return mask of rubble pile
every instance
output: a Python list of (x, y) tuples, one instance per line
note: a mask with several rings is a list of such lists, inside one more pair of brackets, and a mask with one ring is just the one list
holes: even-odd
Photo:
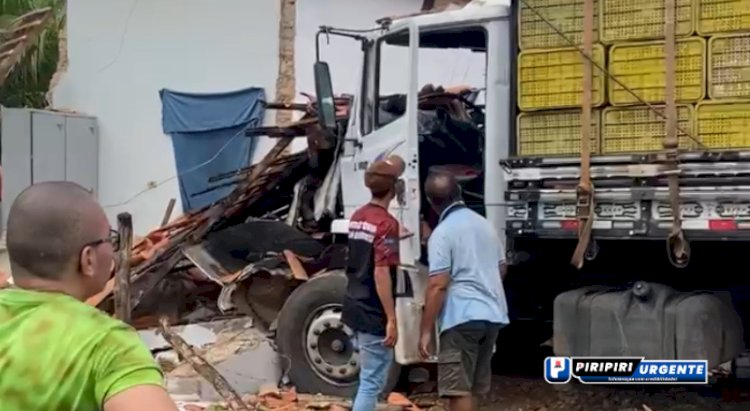
[[(252, 226), (243, 231), (240, 226), (260, 221), (284, 223), (290, 212), (295, 195), (295, 186), (310, 175), (328, 172), (332, 158), (322, 164), (317, 157), (320, 152), (332, 150), (334, 146), (326, 143), (318, 125), (316, 104), (311, 100), (306, 104), (266, 103), (267, 108), (303, 111), (302, 119), (285, 127), (261, 127), (248, 130), (247, 137), (268, 136), (281, 138), (275, 147), (257, 164), (223, 175), (211, 177), (211, 189), (236, 184), (235, 189), (225, 198), (203, 209), (185, 214), (170, 223), (151, 232), (133, 245), (130, 260), (130, 291), (133, 310), (133, 325), (139, 328), (154, 327), (158, 317), (167, 315), (173, 323), (185, 322), (186, 316), (212, 305), (213, 312), (204, 311), (203, 317), (216, 318), (222, 315), (215, 305), (223, 286), (243, 280), (240, 269), (251, 263), (269, 256), (262, 252), (254, 253), (255, 261), (242, 260), (240, 264), (232, 264), (231, 258), (219, 259), (219, 264), (212, 264), (211, 273), (187, 255), (186, 250), (196, 246), (211, 248), (210, 238), (214, 237), (218, 243), (227, 243), (225, 233), (252, 236)], [(315, 265), (317, 255), (296, 256), (295, 252), (274, 252), (274, 263), (279, 271), (290, 274), (300, 273), (300, 266)], [(113, 277), (103, 291), (86, 301), (108, 312), (114, 312), (112, 293), (116, 283)], [(291, 154), (284, 153), (292, 138), (306, 136), (310, 145), (307, 151)], [(336, 98), (337, 114), (342, 122), (347, 122), (349, 98)], [(248, 250), (229, 249), (217, 250), (215, 246), (208, 258), (216, 254), (234, 254)], [(274, 271), (266, 263), (268, 271)]]
[[(250, 409), (258, 411), (346, 411), (351, 409), (351, 400), (337, 397), (319, 395), (297, 394), (294, 388), (283, 390), (272, 387), (264, 387), (258, 395), (247, 395), (242, 398), (245, 405)], [(429, 409), (436, 411), (445, 409), (433, 400), (422, 400), (422, 407), (401, 394), (393, 393), (388, 396), (386, 401), (376, 405), (376, 411), (420, 411)], [(225, 403), (213, 403), (212, 404), (184, 402), (179, 404), (180, 409), (186, 411), (220, 411), (231, 410)]]

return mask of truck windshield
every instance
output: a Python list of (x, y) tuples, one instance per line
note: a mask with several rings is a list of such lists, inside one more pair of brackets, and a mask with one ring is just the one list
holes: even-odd
[[(486, 31), (481, 27), (462, 27), (445, 29), (425, 29), (420, 34), (418, 57), (418, 86), (421, 95), (443, 91), (454, 92), (472, 90), (474, 98), (479, 96), (480, 101), (486, 82), (486, 50), (487, 38)], [(364, 85), (366, 98), (363, 112), (367, 118), (363, 118), (363, 135), (397, 120), (404, 114), (409, 87), (409, 31), (403, 30), (381, 38), (376, 43), (374, 52), (375, 64), (370, 67), (374, 72), (369, 81)], [(378, 110), (374, 110), (374, 101), (378, 102)]]

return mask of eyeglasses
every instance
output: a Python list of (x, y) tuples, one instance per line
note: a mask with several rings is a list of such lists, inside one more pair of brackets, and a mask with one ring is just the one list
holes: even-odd
[(110, 228), (109, 236), (101, 239), (84, 244), (83, 247), (95, 247), (101, 244), (109, 242), (113, 247), (115, 251), (118, 251), (120, 246), (120, 236), (118, 231)]

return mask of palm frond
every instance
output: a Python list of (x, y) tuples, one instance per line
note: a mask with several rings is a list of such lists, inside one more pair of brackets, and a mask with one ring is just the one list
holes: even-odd
[[(18, 17), (27, 15), (31, 12), (47, 8), (50, 15), (44, 25), (26, 45), (25, 52), (22, 56), (17, 56), (14, 68), (7, 76), (2, 84), (2, 64), (0, 61), (0, 105), (13, 106), (28, 106), (42, 109), (46, 104), (45, 96), (48, 89), (50, 80), (56, 71), (59, 54), (58, 46), (59, 38), (59, 30), (64, 26), (66, 7), (66, 2), (58, 0), (0, 0), (0, 32), (9, 28)], [(0, 43), (3, 37), (0, 33)]]

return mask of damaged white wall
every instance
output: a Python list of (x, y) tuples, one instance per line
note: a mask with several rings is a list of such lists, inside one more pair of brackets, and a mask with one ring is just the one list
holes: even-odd
[[(274, 97), (278, 63), (279, 0), (68, 0), (68, 68), (53, 92), (54, 108), (73, 110), (98, 117), (100, 127), (100, 199), (113, 222), (117, 212), (128, 211), (133, 214), (135, 232), (142, 235), (158, 225), (170, 198), (179, 198), (171, 139), (161, 132), (161, 106), (157, 91), (163, 88), (188, 92), (222, 92), (253, 86), (264, 87), (269, 98)], [(369, 28), (377, 18), (417, 12), (423, 0), (297, 0), (295, 51), (296, 90), (313, 93), (312, 65), (314, 61), (314, 35), (320, 25), (325, 24), (351, 28)], [(330, 63), (336, 92), (353, 92), (356, 86), (357, 68), (361, 61), (359, 45), (351, 40), (333, 38), (321, 55)], [(274, 142), (264, 138), (256, 152), (256, 160), (269, 149)], [(303, 149), (305, 141), (299, 140), (292, 149)], [(154, 189), (148, 187), (172, 179)]]
[(83, 112), (98, 117), (100, 130), (100, 200), (113, 221), (117, 212), (128, 211), (133, 214), (135, 233), (143, 234), (158, 225), (170, 198), (180, 198), (176, 178), (171, 180), (125, 204), (131, 198), (150, 186), (175, 176), (175, 165), (171, 139), (161, 131), (161, 103), (157, 92), (162, 88), (191, 92), (220, 92), (255, 86), (263, 87), (273, 96), (277, 65), (278, 0), (272, 0), (188, 0), (68, 0), (68, 44), (69, 66), (53, 93), (53, 106)]

